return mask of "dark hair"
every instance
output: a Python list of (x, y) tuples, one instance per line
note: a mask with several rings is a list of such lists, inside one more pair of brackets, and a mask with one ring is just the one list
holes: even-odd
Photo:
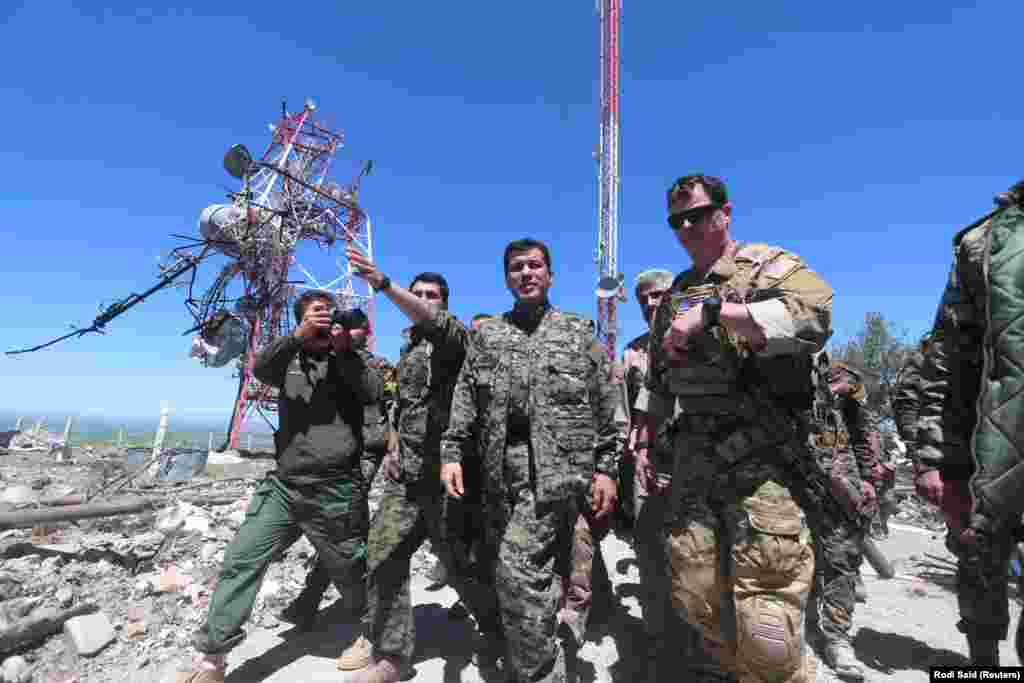
[(321, 290), (308, 290), (299, 296), (295, 301), (293, 307), (293, 312), (296, 324), (301, 323), (305, 310), (309, 304), (315, 301), (321, 300), (330, 302), (331, 304), (335, 304), (335, 297), (328, 292)]
[(449, 296), (449, 288), (446, 279), (438, 273), (432, 272), (423, 272), (414, 277), (409, 286), (410, 291), (414, 287), (417, 282), (421, 282), (431, 284), (435, 284), (439, 286), (442, 301), (447, 307)]
[(513, 252), (522, 252), (537, 249), (541, 251), (549, 273), (552, 272), (552, 268), (550, 252), (546, 244), (540, 241), (530, 238), (523, 238), (511, 242), (505, 247), (503, 258), (504, 272), (507, 276), (510, 261)]
[(479, 320), (488, 319), (495, 317), (491, 314), (487, 313), (477, 313), (472, 317), (471, 322), (475, 322)]
[(671, 205), (673, 195), (679, 190), (687, 185), (698, 184), (703, 186), (713, 204), (720, 207), (725, 205), (728, 201), (728, 195), (726, 187), (723, 181), (718, 177), (706, 175), (702, 173), (695, 173), (678, 178), (668, 190), (666, 200), (668, 205)]

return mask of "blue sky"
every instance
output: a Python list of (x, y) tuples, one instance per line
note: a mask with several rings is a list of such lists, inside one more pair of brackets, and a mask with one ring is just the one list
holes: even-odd
[[(7, 314), (0, 341), (4, 350), (35, 344), (91, 321), (100, 305), (149, 287), (159, 255), (177, 244), (170, 233), (195, 234), (198, 213), (236, 185), (220, 166), (224, 150), (235, 141), (261, 151), (285, 97), (293, 110), (313, 95), (326, 122), (345, 130), (342, 170), (372, 157), (376, 165), (360, 196), (373, 221), (376, 257), (383, 270), (403, 283), (419, 270), (440, 270), (451, 280), (453, 309), (460, 317), (509, 307), (499, 265), (502, 246), (511, 239), (529, 235), (553, 244), (556, 276), (552, 299), (563, 308), (593, 315), (599, 26), (592, 2), (446, 3), (163, 3), (145, 9), (135, 3), (55, 2), (6, 2), (0, 10), (0, 116), (7, 139), (0, 147), (0, 305)], [(621, 267), (630, 279), (645, 267), (686, 268), (688, 260), (664, 222), (664, 191), (676, 176), (696, 170), (720, 174), (730, 186), (736, 238), (781, 244), (799, 253), (834, 285), (834, 340), (856, 333), (866, 311), (878, 310), (916, 336), (929, 324), (946, 275), (953, 232), (991, 207), (991, 196), (1022, 175), (1018, 29), (1024, 20), (1022, 3), (830, 3), (765, 1), (754, 3), (626, 2), (623, 14)], [(227, 414), (236, 388), (229, 369), (205, 369), (187, 357), (189, 320), (179, 291), (165, 291), (108, 325), (106, 336), (89, 335), (37, 353), (0, 359), (0, 409), (156, 416), (163, 399), (181, 415)], [(397, 357), (403, 320), (390, 303), (380, 299), (377, 326), (383, 355)], [(642, 332), (640, 313), (632, 301), (621, 311), (625, 339)]]

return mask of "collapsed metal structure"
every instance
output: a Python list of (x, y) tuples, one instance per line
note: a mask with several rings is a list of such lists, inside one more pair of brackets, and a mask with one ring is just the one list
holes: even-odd
[[(283, 104), (280, 119), (271, 127), (271, 140), (261, 157), (255, 160), (243, 145), (234, 145), (224, 158), (225, 169), (242, 183), (239, 190), (227, 193), (228, 202), (208, 206), (199, 216), (199, 237), (174, 235), (187, 243), (173, 249), (159, 266), (159, 281), (141, 294), (133, 294), (104, 308), (92, 324), (35, 347), (7, 352), (12, 355), (40, 350), (60, 341), (92, 332), (102, 333), (106, 324), (154, 293), (180, 281), (187, 275), (185, 305), (195, 324), (185, 334), (195, 333), (191, 355), (212, 368), (236, 361), (239, 381), (226, 446), (236, 449), (247, 420), (257, 411), (272, 425), (267, 413), (276, 413), (276, 390), (259, 382), (252, 373), (257, 352), (292, 330), (290, 305), (299, 289), (334, 290), (340, 308), (362, 307), (371, 321), (370, 343), (372, 348), (373, 299), (369, 287), (354, 277), (350, 264), (343, 262), (342, 245), (354, 245), (372, 258), (372, 238), (369, 220), (357, 201), (360, 180), (373, 168), (369, 161), (350, 184), (343, 186), (329, 179), (332, 163), (343, 142), (343, 135), (314, 119), (315, 104), (308, 99), (299, 113), (289, 113)], [(296, 258), (299, 244), (315, 245), (331, 254), (343, 274), (323, 285)], [(195, 292), (199, 265), (227, 257), (210, 286), (200, 293)]]

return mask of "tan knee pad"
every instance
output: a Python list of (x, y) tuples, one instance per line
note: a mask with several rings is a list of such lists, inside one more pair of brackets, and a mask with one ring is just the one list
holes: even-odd
[(703, 631), (704, 635), (718, 641), (722, 639), (720, 617), (720, 587), (717, 578), (718, 553), (716, 532), (705, 526), (694, 523), (686, 527), (673, 529), (668, 540), (668, 546), (671, 571), (671, 594), (673, 605), (683, 618)]
[(759, 673), (767, 680), (800, 680), (789, 677), (805, 668), (802, 632), (802, 609), (769, 593), (751, 596), (737, 603), (737, 658), (740, 668)]

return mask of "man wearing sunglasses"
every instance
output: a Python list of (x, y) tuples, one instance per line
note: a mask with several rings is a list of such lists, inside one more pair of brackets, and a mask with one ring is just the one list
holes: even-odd
[(808, 500), (806, 487), (793, 463), (808, 457), (806, 435), (797, 428), (800, 411), (809, 408), (813, 395), (810, 381), (811, 355), (822, 348), (830, 335), (832, 289), (794, 253), (764, 244), (738, 244), (729, 236), (732, 207), (723, 181), (698, 173), (677, 179), (668, 192), (669, 225), (693, 264), (676, 278), (668, 295), (661, 300), (652, 328), (649, 371), (635, 408), (643, 414), (633, 452), (644, 458), (654, 441), (669, 440), (674, 469), (668, 544), (674, 606), (704, 634), (706, 648), (719, 656), (722, 666), (742, 680), (773, 680), (800, 683), (816, 680), (816, 664), (803, 642), (804, 609), (814, 573), (814, 551), (800, 504)]

